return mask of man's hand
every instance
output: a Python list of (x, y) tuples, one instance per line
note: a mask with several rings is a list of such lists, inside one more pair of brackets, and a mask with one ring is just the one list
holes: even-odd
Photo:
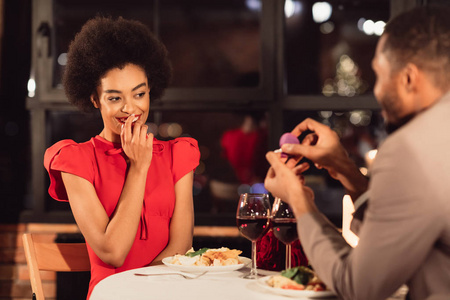
[(307, 131), (312, 131), (302, 140), (301, 144), (286, 144), (282, 146), (282, 151), (287, 154), (298, 158), (305, 157), (313, 162), (317, 168), (325, 168), (333, 178), (339, 180), (343, 185), (354, 201), (360, 195), (367, 190), (368, 185), (368, 181), (360, 171), (353, 161), (349, 157), (347, 152), (342, 145), (336, 132), (329, 127), (314, 120), (310, 119), (306, 119), (293, 129), (291, 133), (298, 136)]
[(285, 165), (280, 158), (280, 154), (272, 152), (267, 152), (266, 157), (271, 166), (265, 179), (265, 187), (276, 197), (280, 198), (291, 206), (297, 218), (298, 217), (307, 212), (318, 211), (314, 203), (314, 193), (310, 188), (303, 185), (302, 173), (304, 170), (304, 165), (300, 165), (293, 168), (292, 169)]
[(297, 136), (308, 130), (313, 132), (305, 137), (300, 144), (287, 144), (282, 147), (283, 152), (296, 156), (304, 156), (313, 162), (319, 168), (323, 168), (327, 169), (331, 176), (336, 179), (341, 170), (340, 171), (338, 161), (348, 160), (348, 154), (340, 143), (338, 134), (329, 127), (311, 119), (306, 119), (294, 128), (291, 133)]

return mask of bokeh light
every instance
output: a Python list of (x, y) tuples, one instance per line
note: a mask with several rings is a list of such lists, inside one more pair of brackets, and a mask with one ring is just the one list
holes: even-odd
[(62, 66), (65, 66), (67, 63), (67, 53), (62, 53), (58, 56), (57, 60), (58, 64)]
[(296, 1), (290, 0), (286, 0), (284, 8), (285, 14), (286, 17), (289, 18), (296, 14), (299, 14), (302, 10), (302, 3)]
[(30, 97), (34, 97), (35, 95), (36, 87), (36, 83), (34, 79), (35, 78), (30, 78), (28, 81), (27, 85), (28, 95)]
[(168, 136), (172, 137), (173, 138), (179, 137), (182, 134), (183, 130), (180, 124), (176, 123), (170, 123), (167, 127), (167, 132)]
[(242, 184), (238, 187), (237, 191), (239, 195), (245, 193), (251, 193), (251, 186), (247, 184)]
[(322, 23), (327, 21), (331, 17), (332, 11), (332, 6), (327, 2), (317, 2), (313, 4), (312, 9), (313, 20), (317, 23)]

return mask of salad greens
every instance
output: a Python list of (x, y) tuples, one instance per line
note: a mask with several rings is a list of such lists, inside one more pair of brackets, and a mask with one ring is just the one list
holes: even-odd
[(285, 270), (281, 272), (281, 275), (295, 281), (296, 282), (303, 285), (307, 285), (310, 280), (314, 277), (314, 273), (310, 268), (303, 266), (298, 266), (293, 268)]
[(192, 257), (196, 256), (201, 255), (208, 250), (210, 249), (208, 248), (202, 248), (198, 250), (193, 252), (189, 252), (185, 254), (185, 256)]

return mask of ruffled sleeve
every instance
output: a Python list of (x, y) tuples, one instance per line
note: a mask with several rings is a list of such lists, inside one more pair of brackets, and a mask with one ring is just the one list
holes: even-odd
[(68, 198), (64, 184), (61, 177), (61, 172), (65, 172), (73, 174), (83, 178), (93, 183), (94, 179), (94, 171), (91, 153), (87, 147), (83, 147), (71, 140), (63, 140), (58, 142), (46, 150), (44, 157), (44, 166), (49, 173), (50, 181), (50, 185), (48, 191), (51, 197), (59, 201), (68, 201)]
[(192, 138), (178, 138), (172, 141), (171, 140), (172, 152), (172, 157), (173, 163), (172, 168), (173, 180), (175, 184), (178, 180), (191, 171), (192, 171), (199, 165), (200, 153), (197, 141)]

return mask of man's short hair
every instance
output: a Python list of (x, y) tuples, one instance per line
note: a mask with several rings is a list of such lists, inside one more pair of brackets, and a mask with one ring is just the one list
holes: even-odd
[(434, 6), (425, 6), (417, 7), (399, 15), (388, 22), (385, 28), (384, 33), (386, 40), (383, 51), (385, 52), (392, 66), (394, 72), (411, 63), (432, 75), (432, 79), (437, 87), (446, 91), (450, 86), (450, 7)]

